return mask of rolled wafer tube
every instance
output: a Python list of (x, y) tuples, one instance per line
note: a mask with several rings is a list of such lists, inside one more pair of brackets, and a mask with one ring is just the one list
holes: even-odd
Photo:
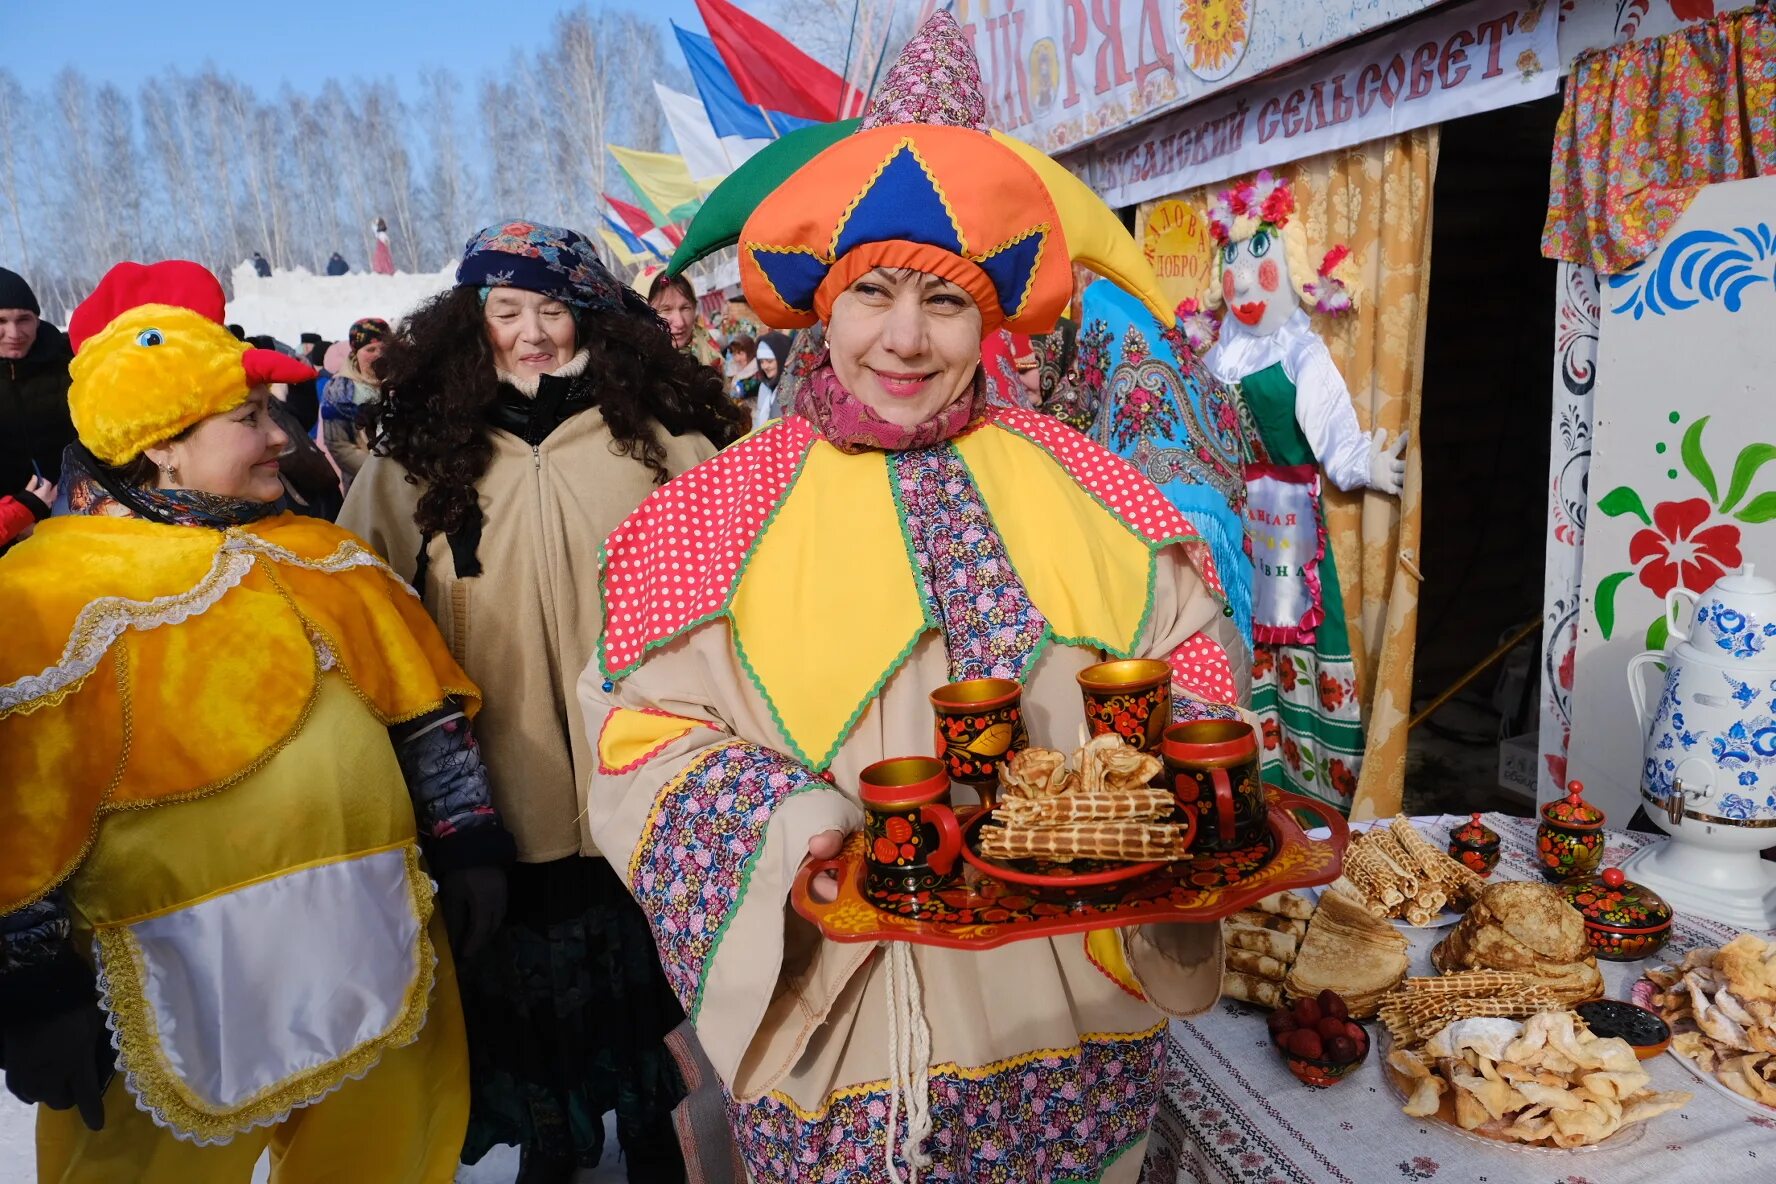
[(1130, 862), (1180, 859), (1187, 853), (1185, 829), (1181, 824), (1117, 821), (1109, 822), (1085, 822), (1049, 827), (1034, 827), (1014, 825), (981, 828), (981, 853), (992, 859), (1043, 857), (1062, 861), (1083, 858)]
[(1012, 824), (1048, 826), (1077, 822), (1158, 819), (1170, 814), (1175, 805), (1174, 796), (1167, 790), (1144, 788), (1125, 792), (1094, 795), (1073, 794), (1060, 797), (1036, 799), (1003, 799), (997, 813), (999, 817)]
[(1445, 975), (1407, 978), (1394, 993), (1404, 996), (1434, 996), (1455, 995), (1475, 998), (1517, 993), (1537, 989), (1539, 985), (1533, 977), (1515, 972), (1485, 969)]

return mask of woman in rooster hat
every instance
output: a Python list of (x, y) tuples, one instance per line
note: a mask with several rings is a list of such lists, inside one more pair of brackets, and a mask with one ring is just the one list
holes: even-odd
[(221, 285), (194, 262), (117, 265), (72, 317), (71, 414), (79, 435), (69, 517), (50, 520), (0, 562), (0, 600), (9, 606), (8, 642), (0, 656), (0, 1022), (8, 1088), (39, 1103), (38, 1179), (59, 1184), (246, 1182), (269, 1145), (273, 1181), (451, 1181), (467, 1115), (467, 1058), (447, 937), (471, 949), (499, 922), (512, 843), (493, 810), (469, 723), (480, 699), (412, 592), (354, 536), (325, 522), (278, 512), (278, 456), (287, 440), (267, 415), (268, 384), (312, 378), (305, 363), (239, 342), (223, 326)]
[(732, 1100), (732, 1131), (754, 1181), (950, 1179), (1134, 1181), (1159, 1090), (1166, 1016), (1198, 1013), (1218, 997), (1221, 957), (1218, 926), (1160, 926), (1011, 944), (987, 951), (827, 942), (786, 905), (804, 858), (831, 855), (862, 822), (857, 775), (881, 758), (931, 751), (931, 690), (978, 675), (1019, 679), (1033, 741), (1071, 749), (1084, 721), (1076, 673), (1107, 655), (1169, 658), (1181, 715), (1232, 715), (1245, 687), (1244, 653), (1207, 549), (1190, 523), (1131, 466), (1045, 415), (988, 405), (980, 356), (989, 333), (1049, 331), (1071, 295), (1070, 254), (1147, 296), (1156, 316), (1171, 323), (1140, 251), (1097, 199), (1067, 172), (1027, 146), (985, 129), (977, 63), (951, 17), (938, 13), (909, 44), (864, 123), (796, 132), (752, 159), (711, 197), (674, 265), (735, 242), (750, 307), (777, 329), (824, 325), (824, 350), (799, 378), (791, 413), (656, 492), (608, 538), (604, 560), (605, 636), (580, 685), (587, 729), (597, 753), (585, 821), (647, 913), (665, 968)]

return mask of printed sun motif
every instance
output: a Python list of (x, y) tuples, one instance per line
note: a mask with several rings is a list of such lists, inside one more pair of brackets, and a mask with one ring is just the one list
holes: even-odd
[(1180, 7), (1180, 25), (1189, 66), (1196, 73), (1219, 71), (1231, 65), (1244, 50), (1248, 35), (1248, 5), (1246, 0), (1182, 0)]

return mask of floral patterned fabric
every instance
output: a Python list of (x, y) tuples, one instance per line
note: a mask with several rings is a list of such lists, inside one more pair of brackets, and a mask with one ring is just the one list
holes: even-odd
[(1246, 487), (1241, 476), (1249, 432), (1232, 392), (1209, 373), (1181, 331), (1164, 331), (1138, 300), (1106, 280), (1086, 287), (1082, 300), (1082, 321), (1070, 394), (1043, 407), (1134, 464), (1194, 524), (1210, 547), (1243, 639), (1251, 640), (1252, 567), (1241, 517)]
[[(930, 1078), (933, 1135), (927, 1146), (935, 1161), (924, 1181), (981, 1184), (1022, 1184), (1097, 1180), (1118, 1154), (1145, 1135), (1160, 1095), (1164, 1027), (1124, 1036), (1088, 1036), (1072, 1049), (1038, 1051), (973, 1069), (949, 1064), (933, 1066)], [(754, 1181), (817, 1179), (833, 1184), (872, 1184), (884, 1178), (881, 1150), (886, 1134), (890, 1086), (884, 1081), (853, 1087), (831, 1097), (819, 1114), (804, 1113), (779, 1094), (769, 1094), (755, 1103), (733, 1106), (733, 1124), (743, 1157)]]
[(483, 288), (506, 286), (537, 292), (578, 309), (625, 314), (665, 328), (646, 301), (626, 284), (619, 281), (603, 266), (591, 242), (573, 230), (524, 221), (512, 221), (485, 227), (467, 241), (456, 275), (456, 286)]
[(752, 743), (739, 741), (707, 751), (661, 790), (630, 861), (628, 881), (649, 922), (669, 981), (689, 1017), (695, 1021), (701, 1000), (704, 974), (721, 940), (729, 917), (738, 909), (773, 812), (788, 798), (822, 782), (793, 759)]
[(1047, 621), (1032, 602), (1009, 561), (1003, 542), (961, 457), (947, 444), (927, 449), (889, 454), (897, 497), (931, 616), (940, 622), (949, 652), (952, 681), (990, 677), (1019, 679), (1047, 630)]
[(949, 12), (938, 12), (925, 22), (906, 45), (890, 69), (861, 126), (861, 130), (892, 124), (919, 124), (964, 127), (986, 132), (986, 107), (977, 57)]
[(1762, 8), (1747, 8), (1700, 25), (1582, 56), (1572, 66), (1553, 156), (1549, 210), (1542, 243), (1545, 256), (1589, 266), (1605, 276), (1622, 272), (1649, 256), (1703, 185), (1776, 172), (1776, 18)]

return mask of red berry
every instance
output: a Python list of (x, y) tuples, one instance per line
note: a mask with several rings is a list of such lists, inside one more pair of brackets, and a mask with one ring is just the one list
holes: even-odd
[(1271, 1013), (1267, 1020), (1267, 1026), (1272, 1036), (1279, 1036), (1288, 1031), (1294, 1030), (1299, 1026), (1292, 1013), (1285, 1011), (1279, 1011)]
[(1356, 1044), (1347, 1036), (1340, 1035), (1326, 1042), (1325, 1046), (1328, 1059), (1338, 1064), (1347, 1064), (1358, 1059), (1359, 1053)]
[(1311, 998), (1304, 998), (1296, 1001), (1293, 1006), (1295, 1017), (1302, 1026), (1306, 1027), (1316, 1025), (1322, 1017), (1321, 1011), (1316, 1001)]
[(1367, 1042), (1367, 1035), (1364, 1029), (1352, 1020), (1344, 1022), (1345, 1033), (1354, 1041), (1363, 1044)]
[(1347, 1036), (1345, 1022), (1330, 1016), (1323, 1016), (1317, 1025), (1315, 1029), (1324, 1041)]
[(1302, 1027), (1283, 1038), (1284, 1048), (1298, 1057), (1315, 1060), (1323, 1059), (1323, 1044), (1317, 1032)]
[(1348, 1015), (1348, 1010), (1345, 1002), (1340, 995), (1329, 989), (1321, 991), (1318, 997), (1318, 1004), (1322, 1014), (1342, 1019)]

